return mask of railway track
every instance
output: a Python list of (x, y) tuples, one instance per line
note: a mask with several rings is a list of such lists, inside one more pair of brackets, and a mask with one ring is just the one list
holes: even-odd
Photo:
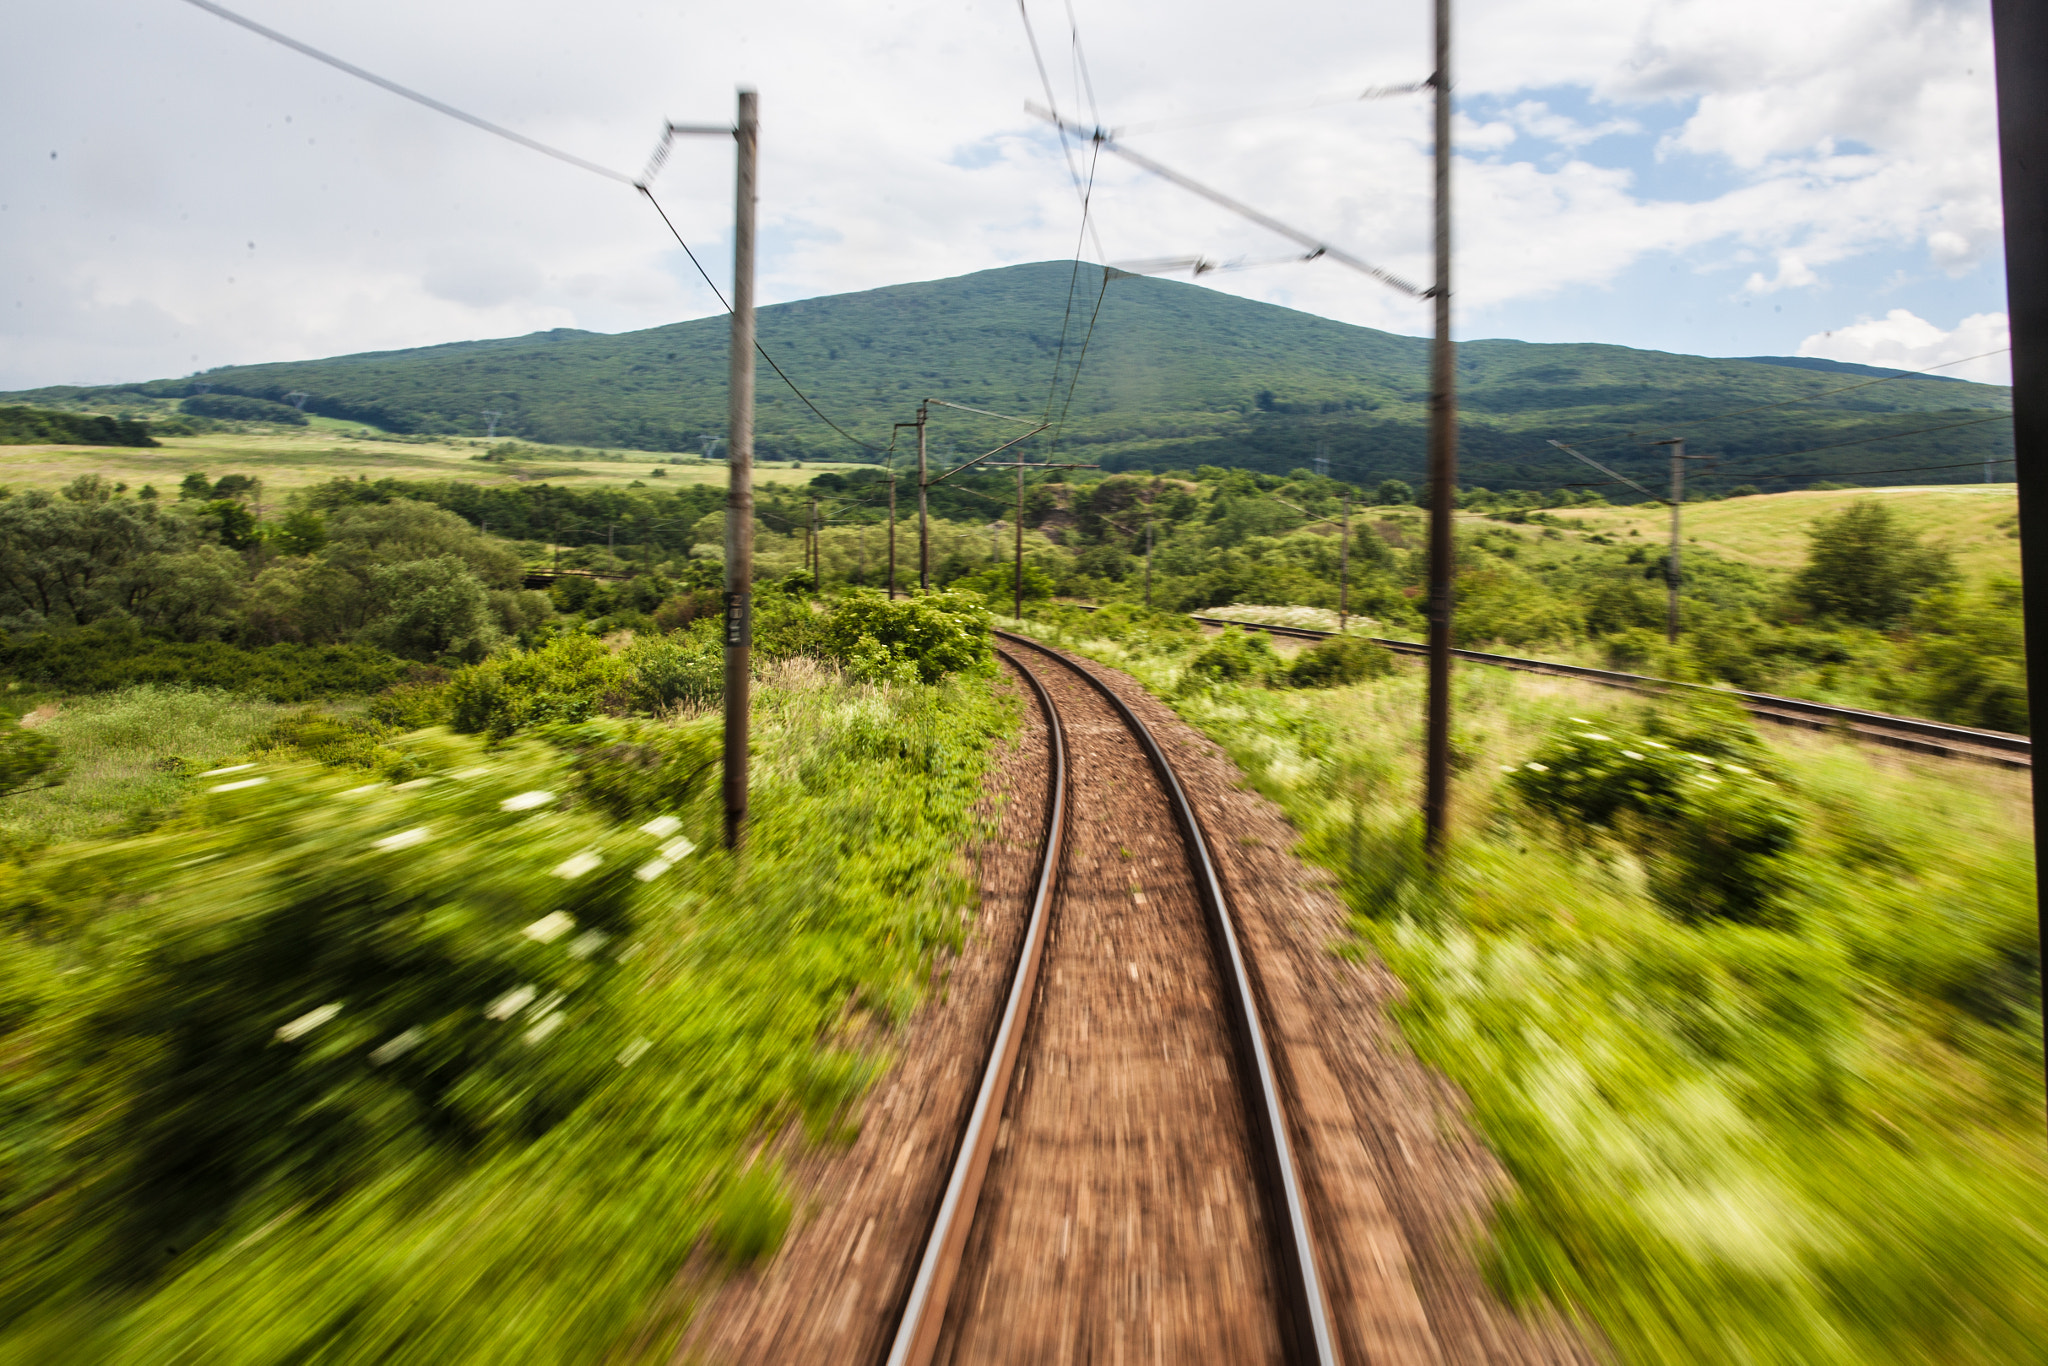
[[(1452, 655), (1461, 660), (1514, 670), (1577, 679), (1643, 693), (1696, 692), (1734, 698), (1759, 719), (1806, 729), (1844, 731), (1861, 740), (1943, 757), (1974, 760), (2014, 768), (2030, 768), (2031, 745), (2028, 737), (1748, 691), (1713, 687), (1603, 669), (1454, 648)], [(1194, 615), (1193, 619), (1206, 626), (1239, 626), (1286, 638), (1316, 641), (1332, 638), (1336, 633), (1295, 627), (1275, 626)], [(1428, 651), (1422, 643), (1374, 637), (1364, 637), (1399, 653), (1420, 656)]]
[(1043, 855), (1014, 976), (982, 1078), (887, 1359), (891, 1366), (933, 1362), (1035, 1362), (1073, 1359), (1330, 1363), (1336, 1355), (1303, 1192), (1268, 1041), (1227, 896), (1192, 806), (1163, 749), (1122, 699), (1081, 663), (1026, 638), (998, 632), (1045, 714), (1052, 758)]

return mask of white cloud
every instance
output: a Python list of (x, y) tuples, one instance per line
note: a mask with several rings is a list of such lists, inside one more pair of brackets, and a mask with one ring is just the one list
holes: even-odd
[(1946, 331), (1905, 309), (1896, 307), (1880, 319), (1863, 319), (1854, 324), (1805, 338), (1795, 354), (1916, 371), (1939, 365), (1943, 375), (1995, 384), (2010, 384), (2010, 356), (2002, 349), (2011, 345), (2006, 313), (1981, 313), (1963, 318), (1954, 328)]

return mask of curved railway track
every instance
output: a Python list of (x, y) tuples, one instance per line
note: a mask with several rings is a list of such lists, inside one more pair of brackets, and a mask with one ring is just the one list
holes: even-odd
[(941, 1361), (1210, 1360), (1331, 1363), (1336, 1352), (1280, 1088), (1227, 895), (1191, 803), (1162, 748), (1121, 697), (1079, 662), (1024, 637), (998, 632), (1046, 716), (1051, 757), (1044, 851), (1006, 1006), (887, 1358), (891, 1366)]
[[(1815, 730), (1844, 730), (1858, 739), (1942, 757), (1968, 759), (2016, 768), (2030, 768), (2031, 744), (2027, 736), (1960, 726), (1737, 689), (1719, 688), (1603, 669), (1454, 648), (1451, 655), (1460, 660), (1514, 670), (1577, 679), (1643, 693), (1689, 691), (1732, 697), (1759, 719)], [(1286, 638), (1315, 641), (1333, 638), (1334, 632), (1235, 621), (1190, 614), (1204, 626), (1239, 626)], [(1363, 637), (1398, 653), (1421, 656), (1428, 652), (1422, 643), (1383, 638)]]

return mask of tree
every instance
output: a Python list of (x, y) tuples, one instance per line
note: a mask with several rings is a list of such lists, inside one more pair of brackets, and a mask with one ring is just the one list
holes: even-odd
[(425, 661), (448, 659), (479, 661), (498, 639), (496, 617), (486, 588), (459, 558), (451, 555), (381, 566), (372, 573), (372, 593), (379, 612), (362, 633), (362, 640), (407, 658)]
[(1876, 499), (1860, 499), (1839, 513), (1819, 519), (1811, 529), (1808, 561), (1791, 582), (1792, 596), (1815, 615), (1876, 628), (1890, 627), (1906, 616), (1918, 594), (1953, 581), (1955, 574), (1949, 553), (1923, 544), (1900, 524), (1890, 507)]
[(1405, 482), (1397, 479), (1386, 479), (1379, 485), (1372, 496), (1371, 502), (1378, 505), (1407, 505), (1415, 503), (1415, 494), (1413, 488)]
[(254, 516), (244, 504), (232, 498), (211, 500), (204, 505), (203, 511), (208, 527), (218, 535), (221, 543), (232, 549), (241, 549), (256, 541), (256, 524)]
[(294, 556), (310, 556), (320, 551), (329, 542), (325, 523), (317, 513), (304, 508), (294, 510), (284, 518), (276, 538), (277, 546), (284, 554)]
[(212, 484), (203, 471), (194, 471), (186, 475), (181, 481), (179, 488), (179, 500), (184, 501), (205, 501), (212, 496)]

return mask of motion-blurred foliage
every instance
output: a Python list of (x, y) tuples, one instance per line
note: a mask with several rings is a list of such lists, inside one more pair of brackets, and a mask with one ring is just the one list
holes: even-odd
[[(769, 671), (756, 694), (753, 820), (743, 863), (716, 850), (715, 721), (681, 724), (524, 712), (529, 732), (505, 742), (435, 730), (379, 739), (409, 756), (406, 782), (368, 781), (359, 756), (302, 712), (257, 753), (319, 755), (330, 763), (259, 757), (205, 776), (201, 793), (147, 835), (63, 847), (0, 870), (0, 1359), (180, 1362), (666, 1360), (677, 1324), (666, 1307), (672, 1281), (700, 1237), (740, 1264), (771, 1252), (790, 1213), (771, 1168), (747, 1161), (764, 1138), (791, 1124), (831, 1137), (882, 1064), (863, 1019), (896, 1020), (920, 998), (934, 950), (959, 942), (970, 892), (953, 865), (974, 832), (988, 744), (1013, 718), (980, 684), (860, 686), (801, 659)], [(587, 653), (556, 663), (570, 679), (606, 673)]]
[(1477, 669), (1460, 674), (1455, 695), (1458, 822), (1448, 874), (1429, 874), (1412, 805), (1423, 681), (1415, 668), (1352, 689), (1288, 691), (1214, 681), (1186, 689), (1187, 655), (1102, 612), (1042, 622), (1046, 635), (1133, 672), (1223, 746), (1304, 833), (1303, 854), (1335, 873), (1361, 936), (1405, 985), (1397, 1015), (1409, 1043), (1469, 1098), (1472, 1120), (1511, 1178), (1493, 1211), (1487, 1255), (1494, 1282), (1519, 1303), (1581, 1321), (1622, 1363), (1781, 1366), (1995, 1366), (2039, 1359), (2048, 1335), (2048, 1180), (2040, 1126), (2041, 1008), (2029, 817), (2023, 781), (1997, 771), (1902, 760), (1820, 737), (1760, 738), (1740, 714), (1706, 705), (1622, 702), (1583, 686)]

